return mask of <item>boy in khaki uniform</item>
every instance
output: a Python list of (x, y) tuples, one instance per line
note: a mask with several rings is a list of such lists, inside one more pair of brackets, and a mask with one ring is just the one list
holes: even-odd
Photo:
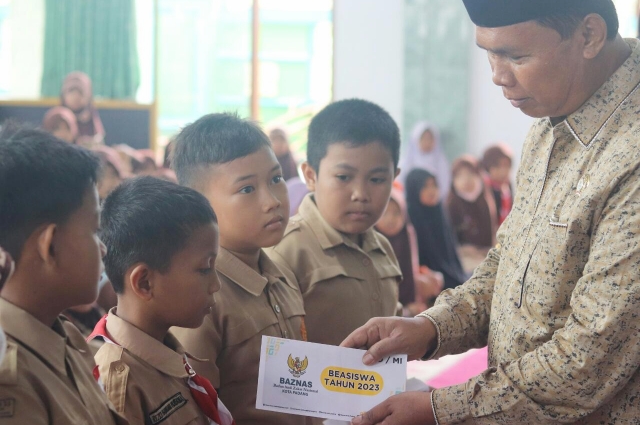
[(193, 190), (151, 177), (143, 177), (127, 181), (115, 190), (104, 202), (101, 236), (109, 251), (105, 257), (106, 271), (118, 296), (118, 304), (97, 325), (90, 338), (102, 338), (105, 343), (95, 356), (106, 393), (118, 411), (133, 424), (200, 425), (208, 424), (210, 420), (220, 425), (232, 425), (233, 421), (210, 382), (194, 373), (190, 364), (200, 361), (187, 353), (169, 331), (170, 326), (199, 327), (212, 307), (212, 294), (220, 288), (214, 265), (218, 251), (218, 234), (215, 215), (206, 198)]
[(295, 275), (304, 298), (309, 342), (338, 345), (353, 331), (374, 317), (396, 315), (398, 306), (398, 285), (402, 277), (396, 257), (388, 240), (372, 228), (383, 213), (389, 200), (393, 181), (399, 172), (397, 167), (400, 143), (398, 127), (386, 111), (374, 104), (363, 100), (353, 99), (332, 103), (314, 117), (309, 127), (306, 163), (302, 166), (309, 190), (313, 192), (304, 199), (296, 216), (292, 218), (281, 242), (267, 252), (281, 270), (289, 270)]
[(0, 245), (16, 260), (15, 272), (0, 289), (0, 324), (7, 336), (7, 353), (0, 366), (0, 423), (21, 425), (122, 424), (127, 422), (113, 411), (93, 375), (95, 364), (86, 343), (78, 330), (59, 314), (68, 307), (95, 302), (104, 247), (97, 236), (99, 221), (98, 197), (96, 187), (98, 160), (88, 151), (61, 141), (48, 134), (33, 130), (6, 128), (0, 136)]
[(263, 252), (261, 248), (273, 246), (280, 241), (288, 221), (288, 196), (281, 169), (266, 135), (254, 124), (229, 114), (210, 114), (187, 126), (177, 137), (172, 164), (181, 184), (194, 188), (206, 196), (217, 214), (219, 222), (221, 250), (215, 266), (221, 280), (221, 291), (215, 295), (215, 308), (199, 329), (175, 329), (174, 333), (188, 350), (199, 357), (209, 359), (207, 363), (194, 365), (197, 371), (211, 380), (233, 415), (238, 425), (260, 424), (294, 425), (305, 424), (307, 419), (303, 417), (259, 410), (255, 409), (261, 341), (263, 335), (303, 340), (305, 336), (304, 313), (302, 298), (294, 278), (280, 271)]

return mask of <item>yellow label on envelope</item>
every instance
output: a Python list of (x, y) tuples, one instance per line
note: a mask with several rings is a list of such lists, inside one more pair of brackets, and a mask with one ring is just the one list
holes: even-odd
[(384, 384), (382, 376), (376, 372), (336, 367), (329, 367), (324, 369), (321, 375), (321, 382), (324, 388), (330, 391), (361, 395), (368, 395), (373, 396), (378, 394), (383, 390)]

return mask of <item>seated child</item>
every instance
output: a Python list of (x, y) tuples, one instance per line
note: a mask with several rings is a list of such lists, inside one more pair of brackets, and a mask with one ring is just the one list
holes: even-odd
[(169, 330), (171, 326), (198, 327), (213, 307), (212, 294), (221, 288), (214, 266), (218, 251), (218, 233), (215, 215), (206, 198), (193, 190), (151, 177), (142, 177), (125, 182), (104, 201), (101, 236), (106, 246), (105, 269), (118, 295), (118, 304), (96, 326), (90, 338), (102, 338), (105, 342), (95, 357), (106, 393), (118, 412), (126, 417), (131, 424), (208, 424), (210, 419), (220, 425), (234, 423), (209, 381), (194, 374), (190, 364), (198, 361), (186, 352)]
[(58, 106), (52, 108), (47, 111), (43, 119), (42, 125), (42, 129), (50, 133), (60, 139), (70, 143), (75, 143), (78, 136), (78, 130), (76, 118), (73, 112), (69, 109), (63, 106)]
[(495, 200), (496, 210), (496, 218), (498, 221), (498, 226), (502, 224), (512, 209), (513, 201), (513, 193), (512, 186), (510, 182), (510, 176), (512, 164), (512, 154), (510, 149), (502, 143), (489, 148), (483, 153), (482, 164), (487, 173), (486, 178), (487, 184), (491, 189)]
[(496, 208), (493, 194), (485, 185), (477, 160), (469, 155), (464, 155), (454, 161), (452, 168), (452, 185), (446, 203), (446, 210), (460, 246), (458, 250), (461, 262), (465, 271), (472, 271), (484, 260), (489, 250), (495, 243), (495, 236), (497, 229)]
[(437, 297), (442, 289), (444, 282), (442, 274), (438, 272), (434, 272), (423, 266), (419, 266), (416, 235), (413, 227), (409, 220), (403, 195), (401, 189), (394, 184), (389, 202), (382, 216), (375, 226), (375, 229), (388, 238), (398, 260), (403, 277), (402, 281), (399, 287), (399, 300), (403, 307), (403, 317), (412, 317), (426, 310), (428, 301)]
[(199, 329), (175, 329), (174, 333), (188, 351), (199, 357), (209, 359), (206, 363), (194, 364), (194, 368), (212, 382), (239, 425), (260, 424), (289, 425), (306, 423), (306, 417), (259, 410), (255, 408), (262, 335), (304, 340), (306, 335), (303, 302), (295, 279), (277, 268), (261, 249), (277, 244), (281, 239), (289, 218), (289, 206), (286, 187), (279, 164), (266, 135), (253, 123), (230, 114), (212, 114), (203, 117), (183, 129), (176, 139), (172, 163), (181, 184), (196, 189), (207, 197), (218, 217), (221, 248), (215, 265), (222, 284), (220, 292), (215, 295), (216, 306)]
[(453, 288), (467, 281), (467, 276), (463, 270), (457, 252), (457, 242), (453, 231), (443, 209), (438, 186), (435, 176), (423, 169), (414, 169), (408, 175), (406, 181), (406, 196), (409, 216), (415, 228), (418, 241), (419, 262), (420, 266), (426, 266), (430, 269), (442, 273), (444, 277), (444, 285), (445, 289)]
[(100, 169), (97, 187), (100, 199), (102, 201), (120, 184), (121, 184), (128, 175), (126, 173), (121, 158), (116, 150), (108, 146), (104, 146), (100, 145), (93, 148), (93, 150), (100, 160)]
[(304, 199), (297, 215), (289, 223), (282, 242), (268, 252), (272, 259), (281, 269), (293, 272), (303, 293), (309, 341), (337, 346), (353, 331), (374, 317), (395, 315), (398, 311), (398, 285), (402, 278), (397, 259), (387, 239), (373, 229), (388, 204), (393, 181), (399, 172), (397, 167), (400, 144), (399, 130), (391, 116), (379, 106), (364, 100), (350, 99), (330, 104), (313, 118), (308, 131), (307, 162), (303, 164), (303, 172), (311, 194)]
[(15, 272), (0, 290), (0, 324), (8, 338), (8, 351), (0, 367), (0, 423), (5, 424), (102, 424), (127, 423), (113, 409), (92, 374), (95, 364), (87, 345), (79, 331), (59, 313), (75, 305), (92, 303), (96, 298), (105, 247), (98, 238), (99, 208), (96, 186), (98, 161), (90, 152), (40, 131), (6, 127), (0, 135), (0, 245), (16, 260)]

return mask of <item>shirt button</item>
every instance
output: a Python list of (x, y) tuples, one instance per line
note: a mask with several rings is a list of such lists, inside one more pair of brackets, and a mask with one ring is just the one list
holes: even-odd
[(380, 296), (379, 295), (379, 294), (375, 292), (372, 294), (372, 298), (375, 300), (378, 300)]
[(119, 365), (116, 367), (116, 371), (119, 373), (121, 373), (125, 371), (125, 366), (123, 365)]
[(363, 259), (362, 263), (363, 263), (364, 266), (369, 266), (371, 262), (370, 261), (369, 259)]
[(279, 314), (281, 311), (280, 307), (278, 307), (280, 306), (276, 304), (274, 307), (275, 312)]

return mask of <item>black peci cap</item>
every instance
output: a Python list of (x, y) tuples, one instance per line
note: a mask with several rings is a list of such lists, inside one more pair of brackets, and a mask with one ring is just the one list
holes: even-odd
[(606, 22), (610, 23), (615, 22), (617, 31), (618, 20), (616, 10), (612, 0), (462, 0), (473, 23), (477, 26), (491, 28), (502, 27), (557, 15), (572, 14), (577, 12), (594, 13), (601, 15)]

